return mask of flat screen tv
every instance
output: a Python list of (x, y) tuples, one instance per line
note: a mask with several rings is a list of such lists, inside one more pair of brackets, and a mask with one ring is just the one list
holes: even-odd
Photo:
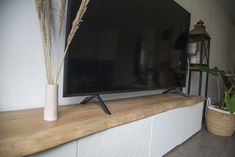
[[(64, 96), (90, 95), (119, 92), (142, 91), (146, 90), (167, 89), (173, 87), (181, 87), (185, 86), (186, 78), (186, 71), (187, 59), (186, 48), (190, 19), (190, 14), (173, 0), (90, 0), (89, 6), (83, 18), (83, 21), (72, 42), (68, 51), (68, 55), (65, 61), (64, 72)], [(72, 22), (75, 16), (81, 1), (79, 0), (70, 0), (68, 4), (67, 26), (67, 30), (70, 30)]]

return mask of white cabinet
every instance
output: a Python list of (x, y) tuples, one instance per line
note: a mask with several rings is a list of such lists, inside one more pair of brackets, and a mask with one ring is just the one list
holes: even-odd
[(203, 106), (203, 102), (195, 105), (183, 108), (179, 108), (158, 114), (154, 116), (133, 122), (109, 129), (80, 139), (54, 148), (31, 156), (32, 157), (161, 157), (172, 149), (186, 140), (201, 129), (202, 114)]
[(176, 109), (161, 113), (155, 116), (153, 116), (153, 120), (152, 135), (151, 142), (150, 157), (160, 157), (181, 143), (181, 140), (183, 136), (184, 116), (182, 109)]
[(29, 156), (32, 157), (76, 157), (77, 153), (76, 155), (77, 147), (77, 140), (71, 142), (69, 142), (60, 146), (58, 146), (54, 148), (38, 153), (34, 155)]
[(150, 157), (160, 157), (162, 156), (171, 150), (178, 145), (184, 142), (185, 141), (201, 129), (203, 103), (200, 103), (195, 105), (187, 107), (181, 108), (176, 109), (161, 113), (157, 115), (153, 116), (152, 136), (151, 139)]
[(188, 107), (182, 108), (183, 111), (185, 116), (184, 115), (184, 120), (183, 135), (182, 142), (183, 142), (189, 138), (201, 129), (202, 118), (203, 110), (203, 103), (201, 103)]
[(151, 122), (151, 118), (147, 118), (141, 120), (130, 123), (106, 130), (87, 137), (83, 138), (78, 141), (78, 157), (148, 157), (150, 142)]

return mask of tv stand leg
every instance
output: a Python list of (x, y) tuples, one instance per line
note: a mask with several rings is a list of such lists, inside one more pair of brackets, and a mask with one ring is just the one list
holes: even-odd
[(101, 97), (99, 95), (95, 95), (95, 98), (98, 100), (99, 104), (105, 113), (111, 115), (111, 113), (108, 108), (105, 104)]
[(80, 104), (85, 104), (89, 102), (90, 101), (96, 97), (94, 96), (89, 96), (85, 98), (85, 99), (80, 102)]
[(101, 97), (98, 95), (91, 95), (93, 96), (89, 96), (85, 98), (85, 99), (80, 102), (80, 104), (85, 104), (92, 100), (92, 99), (96, 98), (98, 102), (98, 103), (103, 110), (106, 114), (111, 115), (111, 113), (107, 106), (105, 104)]
[(176, 88), (169, 88), (169, 89), (163, 92), (163, 94), (166, 94), (172, 92), (170, 91), (175, 91), (181, 95), (185, 97), (188, 97), (188, 95), (187, 95), (178, 89)]

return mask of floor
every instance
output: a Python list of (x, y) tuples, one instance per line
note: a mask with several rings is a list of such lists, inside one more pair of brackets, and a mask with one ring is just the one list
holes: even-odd
[(180, 145), (174, 149), (164, 156), (165, 157), (235, 157), (235, 134), (231, 137), (224, 137), (216, 136), (210, 133), (204, 128), (184, 143)]

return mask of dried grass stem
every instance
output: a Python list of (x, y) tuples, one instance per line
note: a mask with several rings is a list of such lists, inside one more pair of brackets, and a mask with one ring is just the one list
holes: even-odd
[[(35, 0), (36, 8), (38, 14), (39, 20), (42, 39), (42, 43), (44, 54), (44, 60), (46, 71), (46, 75), (48, 84), (56, 84), (58, 81), (59, 75), (66, 56), (68, 52), (68, 49), (74, 36), (80, 25), (82, 21), (83, 16), (86, 11), (89, 0), (82, 0), (78, 11), (77, 12), (76, 16), (72, 23), (72, 27), (68, 36), (66, 42), (64, 53), (59, 57), (55, 57), (60, 55), (58, 54), (60, 53), (53, 52), (57, 54), (53, 54), (52, 47), (52, 30), (54, 25), (52, 23), (53, 18), (52, 9), (52, 0)], [(67, 3), (67, 0), (61, 0), (59, 18), (59, 31), (58, 33), (60, 38), (61, 31), (63, 26), (65, 15), (65, 7)]]

